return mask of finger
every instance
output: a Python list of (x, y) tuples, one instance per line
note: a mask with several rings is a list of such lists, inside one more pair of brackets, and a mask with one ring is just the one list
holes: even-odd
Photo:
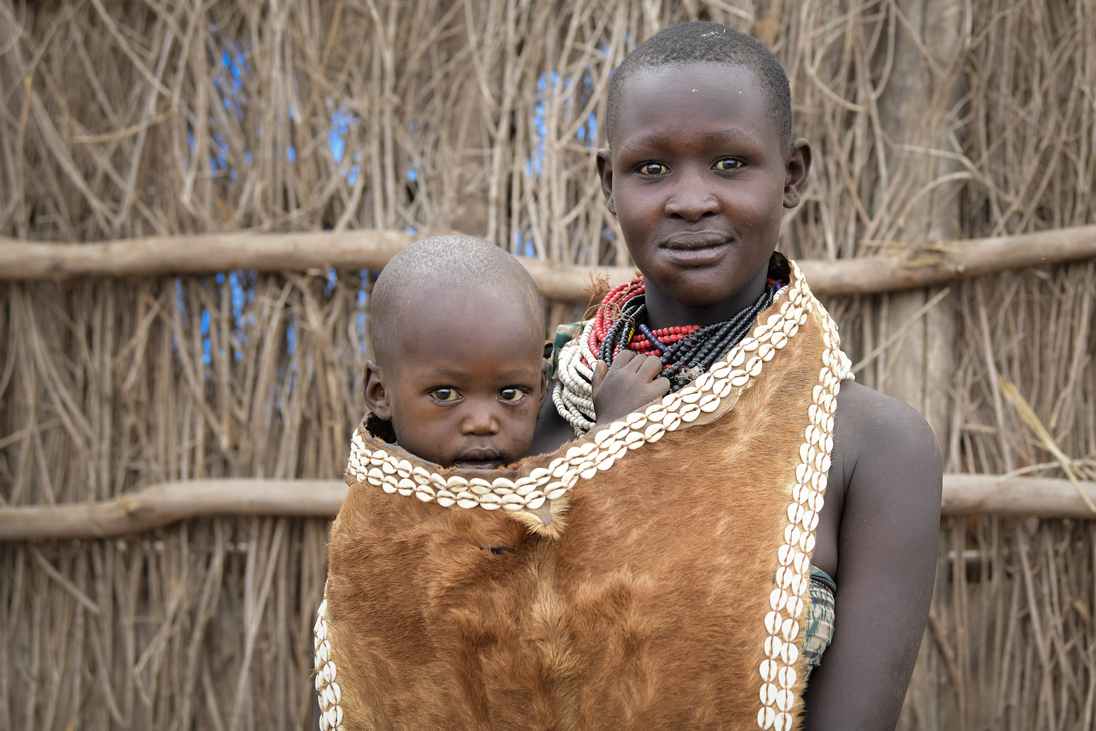
[(591, 380), (591, 386), (593, 390), (597, 390), (600, 386), (609, 370), (609, 366), (602, 360), (596, 361)]
[(656, 378), (662, 370), (662, 364), (661, 359), (657, 356), (644, 356), (637, 371), (640, 376), (648, 380), (652, 380)]
[(650, 384), (652, 388), (657, 389), (659, 396), (665, 395), (671, 390), (671, 384), (669, 379), (665, 378), (657, 378), (656, 376)]
[(637, 354), (632, 351), (627, 349), (623, 349), (613, 357), (612, 369), (620, 370), (623, 369), (632, 362)]

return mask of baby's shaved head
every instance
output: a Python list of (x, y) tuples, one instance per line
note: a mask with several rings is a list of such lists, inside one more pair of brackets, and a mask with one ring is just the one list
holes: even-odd
[(415, 322), (401, 322), (401, 312), (419, 308), (411, 307), (427, 292), (443, 288), (453, 291), (466, 291), (470, 288), (512, 293), (514, 301), (527, 309), (531, 324), (539, 332), (542, 327), (542, 305), (538, 290), (530, 274), (512, 255), (500, 248), (476, 237), (454, 234), (428, 238), (415, 243), (400, 252), (383, 269), (373, 288), (371, 298), (371, 336), (374, 360), (383, 367), (396, 353), (401, 338), (415, 337)]

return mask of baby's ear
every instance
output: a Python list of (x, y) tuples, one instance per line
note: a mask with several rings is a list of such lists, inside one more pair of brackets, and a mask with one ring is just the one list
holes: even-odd
[(391, 408), (388, 397), (386, 379), (381, 367), (371, 360), (366, 362), (363, 377), (363, 393), (365, 402), (369, 410), (379, 418), (387, 421), (392, 419)]
[[(541, 386), (540, 403), (542, 406), (548, 394), (548, 374), (550, 363), (547, 356), (542, 359), (541, 376)], [(546, 346), (546, 351), (550, 356), (550, 346)]]

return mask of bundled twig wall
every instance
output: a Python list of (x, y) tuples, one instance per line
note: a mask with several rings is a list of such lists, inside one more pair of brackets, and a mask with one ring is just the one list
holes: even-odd
[[(625, 247), (593, 176), (609, 71), (635, 44), (671, 22), (704, 16), (750, 31), (772, 46), (792, 77), (796, 134), (811, 139), (816, 154), (806, 201), (786, 219), (782, 248), (799, 259), (827, 260), (891, 254), (972, 238), (1033, 233), (1096, 223), (1093, 89), (1096, 84), (1096, 9), (1083, 0), (970, 0), (534, 2), (528, 0), (144, 3), (127, 0), (0, 1), (0, 235), (30, 241), (80, 243), (207, 233), (301, 233), (371, 229), (459, 230), (480, 234), (516, 253), (559, 264), (630, 266)], [(247, 272), (0, 286), (0, 499), (7, 507), (113, 500), (153, 483), (200, 478), (338, 479), (350, 431), (363, 414), (358, 383), (367, 351), (369, 272), (319, 269), (269, 274)], [(249, 517), (201, 519), (126, 539), (0, 545), (0, 728), (298, 728), (312, 725), (309, 628), (325, 572), (324, 520)], [(982, 277), (915, 294), (829, 298), (860, 381), (909, 399), (930, 416), (951, 473), (1096, 478), (1095, 262)], [(1017, 520), (972, 516), (945, 520), (933, 616), (902, 722), (903, 729), (1090, 729), (1096, 704), (1095, 522)], [(572, 303), (555, 303), (546, 326), (582, 315)]]

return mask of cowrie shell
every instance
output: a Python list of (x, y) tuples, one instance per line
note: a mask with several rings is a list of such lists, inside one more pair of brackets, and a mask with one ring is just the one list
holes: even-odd
[(549, 500), (555, 500), (561, 497), (566, 493), (568, 488), (562, 483), (556, 482), (557, 483), (552, 483), (546, 488), (545, 495)]
[(785, 567), (790, 565), (794, 559), (795, 553), (794, 549), (789, 545), (785, 544), (778, 547), (778, 561), (781, 567)]
[(667, 411), (658, 403), (647, 409), (646, 412), (647, 419), (651, 422), (662, 422), (667, 415)]
[(659, 423), (653, 423), (648, 426), (644, 433), (646, 440), (650, 442), (657, 441), (665, 432), (665, 427)]
[(783, 590), (778, 588), (773, 590), (770, 594), (770, 608), (777, 611), (783, 609), (789, 600), (789, 595)]

